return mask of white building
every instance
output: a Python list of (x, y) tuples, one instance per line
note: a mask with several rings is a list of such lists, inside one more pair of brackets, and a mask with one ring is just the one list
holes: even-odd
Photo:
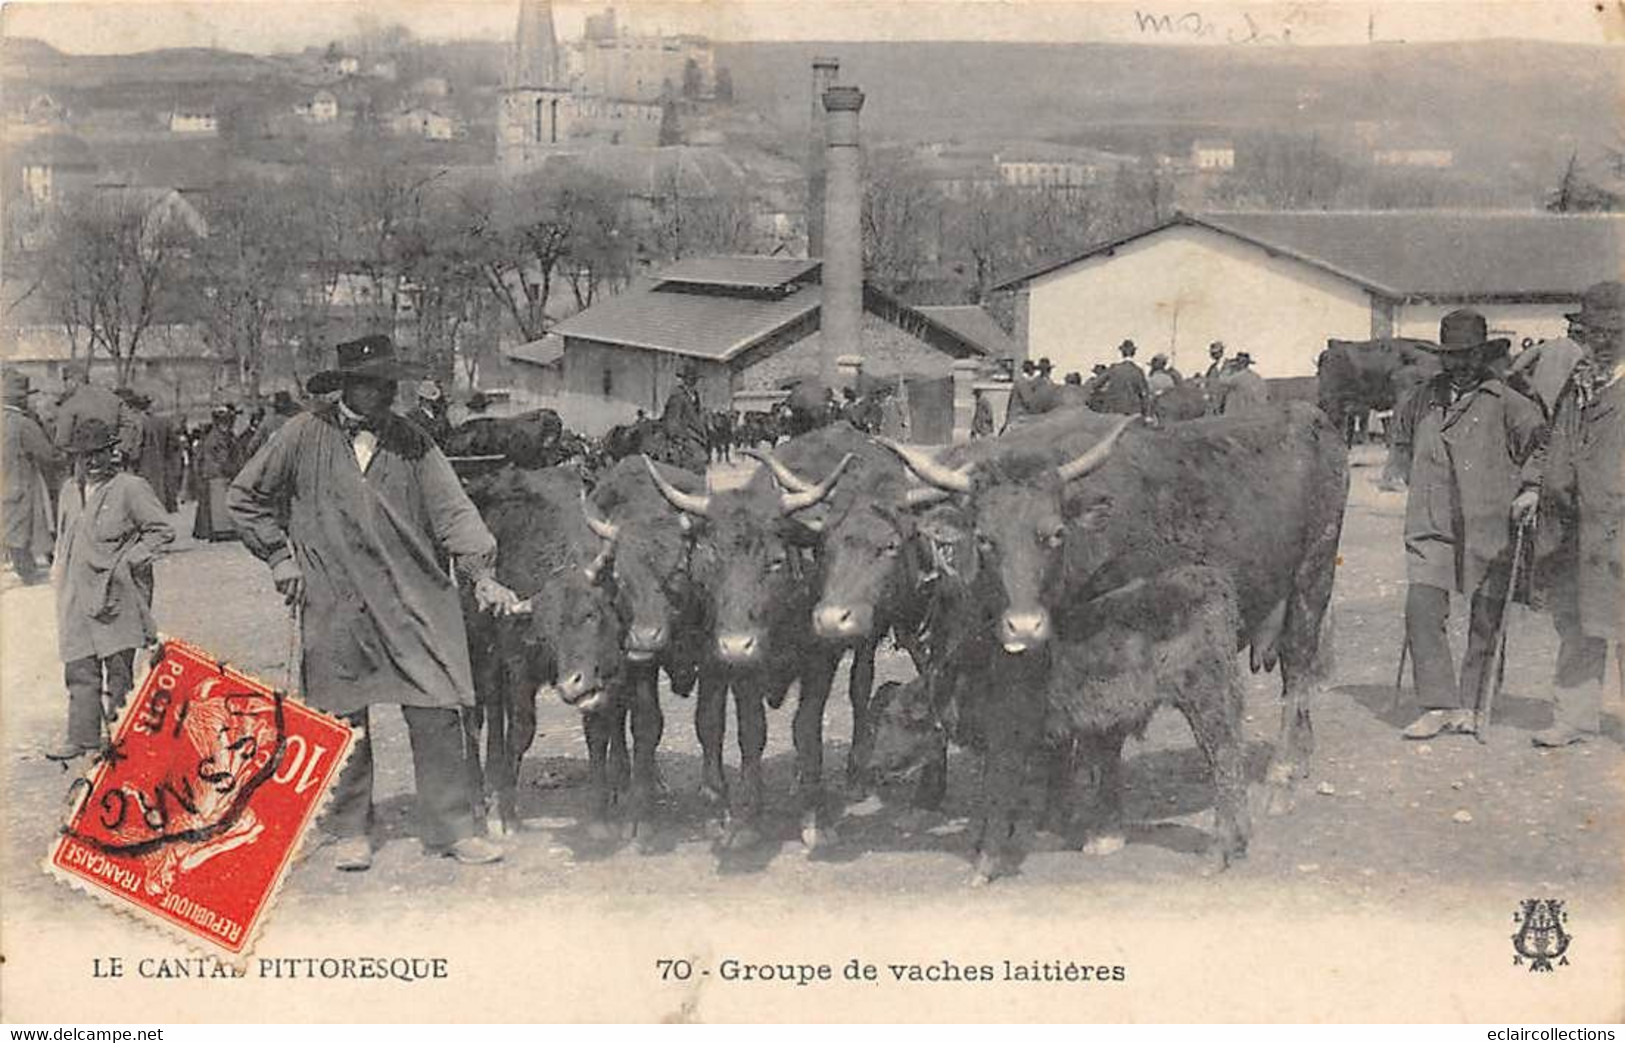
[(449, 141), (458, 137), (459, 123), (451, 117), (425, 107), (413, 107), (399, 112), (391, 117), (390, 126), (393, 133), (399, 136), (415, 136), (432, 141)]
[(1436, 340), (1440, 317), (1466, 305), (1482, 310), (1497, 335), (1537, 339), (1562, 335), (1581, 290), (1595, 282), (1620, 276), (1625, 219), (1617, 215), (1552, 215), (1536, 212), (1387, 211), (1383, 212), (1237, 212), (1182, 215), (1137, 234), (1105, 244), (996, 287), (1015, 297), (1016, 337), (1030, 357), (1050, 356), (1058, 370), (1087, 372), (1094, 363), (1116, 361), (1115, 346), (1126, 338), (1136, 341), (1143, 364), (1155, 353), (1169, 353), (1175, 366), (1187, 370), (1206, 366), (1206, 348), (1214, 339), (1250, 353), (1263, 377), (1311, 376), (1327, 340), (1399, 336)]
[(177, 110), (170, 113), (168, 119), (168, 128), (171, 133), (193, 135), (213, 135), (218, 133), (217, 119), (213, 112)]
[(1199, 171), (1229, 171), (1235, 168), (1235, 149), (1232, 142), (1215, 140), (1197, 140), (1192, 144), (1191, 162)]
[(1372, 151), (1372, 163), (1377, 166), (1434, 169), (1448, 169), (1454, 165), (1454, 157), (1453, 150), (1446, 148), (1386, 148)]
[(297, 115), (312, 123), (323, 124), (335, 122), (339, 115), (339, 106), (336, 96), (325, 90), (317, 92), (309, 102), (300, 104), (296, 109)]

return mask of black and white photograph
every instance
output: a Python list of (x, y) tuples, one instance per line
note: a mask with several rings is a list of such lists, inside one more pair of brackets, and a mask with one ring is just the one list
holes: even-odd
[(1589, 0), (1293, 2), (990, 0), (17, 0), (0, 7), (0, 525), (0, 1021), (15, 1025), (705, 1023), (1127, 1023), (1609, 1025), (1625, 1012), (1625, 6)]

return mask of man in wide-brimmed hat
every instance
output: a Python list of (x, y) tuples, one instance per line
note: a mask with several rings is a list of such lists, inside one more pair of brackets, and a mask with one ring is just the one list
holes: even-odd
[(459, 710), (474, 703), (469, 657), (457, 586), (440, 564), (449, 557), (483, 610), (510, 611), (519, 599), (494, 579), (496, 542), (435, 442), (416, 425), (391, 411), (399, 381), (422, 378), (420, 369), (398, 358), (389, 337), (375, 335), (339, 344), (336, 367), (311, 377), (307, 387), (316, 394), (338, 391), (338, 398), (288, 420), (236, 476), (227, 499), (246, 548), (270, 566), (275, 587), (294, 608), (303, 631), (303, 694), (312, 706), (344, 717), (360, 730), (358, 743), (334, 790), (326, 828), (337, 837), (333, 865), (344, 870), (366, 870), (372, 864), (372, 752), (368, 709), (375, 704), (400, 705), (410, 734), (422, 844), (428, 854), (444, 854), (468, 865), (499, 861), (503, 851), (476, 833)]
[[(1436, 351), (1443, 367), (1439, 376), (1418, 386), (1400, 407), (1408, 412), (1413, 451), (1404, 533), (1408, 580), (1405, 620), (1417, 697), (1424, 711), (1403, 733), (1407, 739), (1426, 739), (1442, 733), (1471, 734), (1475, 729), (1474, 715), (1492, 659), (1494, 639), (1508, 593), (1513, 544), (1509, 510), (1521, 483), (1521, 469), (1537, 447), (1544, 421), (1540, 407), (1501, 381), (1493, 363), (1508, 351), (1509, 341), (1489, 338), (1485, 319), (1478, 312), (1462, 308), (1443, 317)], [(1470, 597), (1469, 633), (1458, 686), (1446, 630), (1452, 589)]]
[(1124, 340), (1119, 346), (1120, 360), (1109, 368), (1094, 394), (1091, 407), (1100, 412), (1149, 416), (1151, 412), (1152, 394), (1144, 372), (1134, 359), (1138, 348), (1132, 340)]
[(1256, 411), (1267, 408), (1270, 401), (1268, 386), (1262, 377), (1252, 368), (1253, 360), (1249, 352), (1241, 351), (1236, 353), (1224, 372), (1218, 379), (1218, 413), (1225, 415), (1233, 415)]
[(58, 643), (70, 702), (66, 740), (47, 754), (54, 759), (67, 760), (100, 747), (105, 694), (108, 712), (118, 712), (133, 683), (134, 651), (156, 640), (157, 633), (150, 611), (150, 589), (141, 588), (139, 576), (150, 575), (153, 561), (175, 538), (167, 514), (146, 480), (120, 469), (115, 459), (118, 431), (97, 417), (79, 420), (67, 449), (77, 458), (77, 477), (62, 484), (59, 509), (60, 523), (53, 564), (57, 590)]
[(705, 416), (698, 390), (700, 374), (697, 365), (691, 361), (684, 361), (677, 370), (678, 385), (667, 398), (659, 421), (668, 445), (666, 452), (656, 454), (667, 463), (700, 473), (704, 473), (709, 461), (709, 440)]
[(1599, 731), (1601, 694), (1610, 645), (1625, 639), (1625, 592), (1620, 581), (1625, 569), (1620, 530), (1625, 526), (1625, 410), (1625, 285), (1611, 280), (1591, 286), (1583, 295), (1580, 310), (1568, 314), (1570, 330), (1567, 340), (1546, 343), (1530, 383), (1551, 403), (1551, 428), (1546, 446), (1524, 469), (1524, 483), (1512, 510), (1519, 520), (1533, 519), (1536, 525), (1537, 585), (1560, 638), (1552, 727), (1532, 736), (1536, 745), (1558, 747), (1581, 741)]
[(207, 541), (229, 540), (235, 538), (236, 532), (225, 506), (226, 490), (241, 461), (235, 429), (237, 417), (235, 406), (229, 403), (221, 403), (212, 407), (210, 425), (200, 441), (194, 463), (197, 475), (198, 505), (194, 520), (193, 535), (195, 539)]
[(447, 402), (439, 384), (431, 379), (424, 379), (417, 384), (416, 392), (417, 404), (409, 418), (425, 430), (435, 441), (437, 445), (443, 445), (453, 429), (447, 414)]
[(3, 376), (4, 425), (0, 430), (0, 487), (7, 551), (14, 570), (25, 586), (41, 582), (38, 559), (51, 550), (54, 526), (47, 475), (59, 465), (58, 453), (29, 407), (29, 398), (37, 393), (26, 374), (7, 369)]

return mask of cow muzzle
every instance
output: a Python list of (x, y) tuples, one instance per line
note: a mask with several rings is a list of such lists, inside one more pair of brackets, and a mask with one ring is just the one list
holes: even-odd
[(1021, 654), (1042, 646), (1051, 638), (1052, 628), (1049, 613), (1042, 609), (1026, 611), (1004, 613), (999, 624), (999, 637), (1005, 651), (1011, 654)]
[(603, 702), (605, 690), (596, 677), (590, 676), (587, 672), (578, 670), (560, 678), (556, 687), (563, 702), (583, 712), (590, 712), (597, 709)]
[(761, 643), (754, 633), (726, 633), (717, 635), (716, 648), (719, 658), (726, 663), (737, 665), (753, 663), (760, 656)]
[(645, 662), (653, 658), (667, 647), (669, 636), (668, 631), (664, 623), (646, 626), (634, 626), (629, 629), (625, 646), (627, 657), (632, 662)]
[(864, 605), (848, 605), (825, 603), (815, 607), (813, 619), (815, 630), (819, 637), (828, 640), (842, 640), (867, 636), (873, 628), (873, 607)]

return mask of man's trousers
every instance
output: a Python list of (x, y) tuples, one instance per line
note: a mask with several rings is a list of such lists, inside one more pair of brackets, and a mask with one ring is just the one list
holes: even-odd
[[(465, 762), (464, 732), (457, 709), (402, 706), (412, 751), (420, 839), (427, 850), (442, 850), (474, 833), (469, 777)], [(338, 837), (367, 836), (373, 824), (373, 756), (368, 708), (342, 718), (360, 731), (347, 764), (337, 780), (327, 815), (327, 829)]]

